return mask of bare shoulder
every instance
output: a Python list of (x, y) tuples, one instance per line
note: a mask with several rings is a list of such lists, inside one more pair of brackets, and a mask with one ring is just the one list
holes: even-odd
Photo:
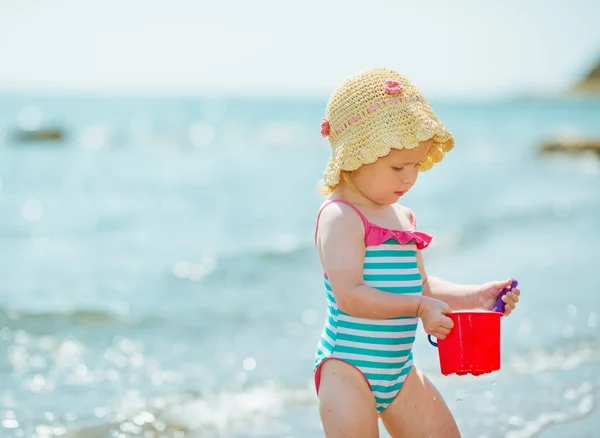
[(327, 229), (335, 226), (335, 228), (358, 227), (362, 228), (363, 226), (362, 220), (356, 211), (348, 205), (338, 202), (333, 202), (323, 207), (319, 220), (319, 228)]
[(323, 268), (331, 278), (337, 277), (336, 272), (342, 272), (345, 276), (350, 270), (355, 271), (359, 277), (362, 272), (362, 263), (364, 255), (364, 237), (365, 229), (361, 218), (357, 212), (351, 207), (342, 203), (336, 202), (323, 207), (317, 226), (316, 244)]

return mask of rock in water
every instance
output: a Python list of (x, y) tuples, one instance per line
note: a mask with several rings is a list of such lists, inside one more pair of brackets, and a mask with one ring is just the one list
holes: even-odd
[(565, 152), (570, 153), (593, 152), (600, 158), (600, 139), (582, 138), (574, 138), (572, 139), (555, 139), (543, 142), (540, 146), (540, 153), (545, 154), (543, 153)]
[(577, 84), (573, 87), (572, 91), (579, 93), (596, 93), (600, 94), (600, 60), (592, 68), (586, 76)]

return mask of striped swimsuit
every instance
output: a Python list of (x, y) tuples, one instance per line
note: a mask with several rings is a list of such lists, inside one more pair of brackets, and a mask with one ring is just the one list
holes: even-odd
[[(321, 367), (325, 360), (336, 359), (348, 363), (358, 369), (366, 379), (375, 398), (378, 413), (382, 412), (394, 400), (413, 365), (412, 349), (419, 318), (410, 316), (385, 319), (365, 319), (352, 316), (339, 310), (328, 278), (324, 273), (327, 302), (327, 315), (324, 328), (317, 346), (315, 365), (315, 385), (318, 393)], [(363, 271), (365, 285), (390, 293), (399, 294), (422, 295), (422, 277), (419, 271), (416, 257), (418, 249), (422, 249), (428, 246), (432, 237), (415, 229), (414, 214), (411, 230), (392, 230), (383, 228), (369, 222), (357, 208), (347, 202), (339, 200), (326, 201), (321, 208), (317, 221), (323, 209), (332, 202), (339, 202), (352, 207), (362, 219), (365, 229), (365, 242), (366, 250)]]

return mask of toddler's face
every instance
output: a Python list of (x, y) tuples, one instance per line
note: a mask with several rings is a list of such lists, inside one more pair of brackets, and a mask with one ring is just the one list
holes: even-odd
[(371, 200), (379, 204), (393, 204), (411, 188), (416, 181), (419, 171), (419, 163), (424, 160), (432, 144), (432, 139), (420, 143), (418, 147), (413, 149), (392, 149), (388, 155), (379, 159), (374, 163), (362, 166), (354, 172), (352, 179), (360, 191)]

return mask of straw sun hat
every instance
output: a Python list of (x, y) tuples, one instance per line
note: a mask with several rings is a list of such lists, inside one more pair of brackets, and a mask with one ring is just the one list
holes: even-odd
[(395, 71), (385, 68), (375, 68), (358, 74), (345, 80), (332, 94), (326, 107), (326, 115), (321, 124), (321, 134), (328, 139), (332, 148), (331, 156), (323, 176), (323, 185), (332, 191), (339, 184), (341, 170), (352, 171), (357, 169), (362, 165), (372, 163), (389, 153), (391, 148), (400, 149), (411, 149), (417, 147), (420, 141), (433, 139), (433, 145), (419, 170), (426, 171), (443, 159), (446, 152), (450, 151), (454, 145), (454, 138), (434, 112), (428, 101), (406, 77)]

